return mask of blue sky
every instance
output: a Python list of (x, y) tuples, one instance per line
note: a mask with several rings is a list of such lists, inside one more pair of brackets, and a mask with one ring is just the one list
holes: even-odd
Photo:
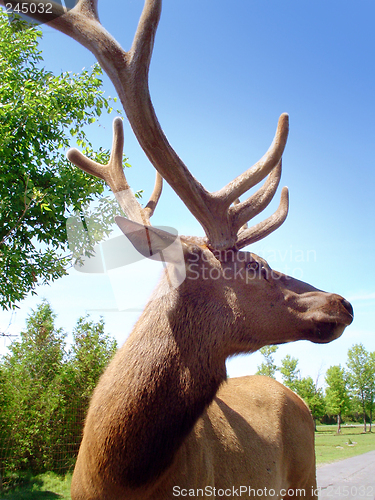
[[(258, 160), (271, 144), (279, 115), (286, 111), (290, 116), (290, 134), (283, 160), (282, 184), (290, 189), (290, 212), (283, 226), (264, 240), (252, 246), (250, 250), (267, 258), (272, 267), (297, 277), (321, 289), (339, 293), (353, 302), (356, 320), (335, 343), (320, 346), (305, 342), (280, 346), (276, 358), (277, 363), (288, 353), (298, 358), (302, 375), (315, 378), (333, 364), (345, 364), (347, 349), (360, 341), (369, 350), (375, 350), (375, 277), (373, 260), (375, 247), (375, 209), (374, 205), (375, 161), (374, 81), (375, 37), (374, 33), (375, 3), (371, 0), (352, 1), (324, 0), (317, 1), (285, 0), (281, 2), (238, 0), (230, 2), (221, 0), (164, 0), (162, 16), (157, 35), (150, 73), (150, 90), (158, 118), (171, 144), (193, 173), (209, 191), (219, 189)], [(49, 299), (58, 316), (57, 322), (69, 332), (79, 316), (90, 310), (95, 319), (101, 312), (91, 310), (116, 308), (116, 300), (108, 276), (90, 276), (74, 272), (70, 276), (37, 291), (39, 296), (26, 299), (12, 318), (11, 332), (23, 328), (25, 318), (43, 297)], [(58, 73), (62, 71), (78, 71), (96, 62), (92, 54), (67, 37), (45, 26), (41, 46), (46, 68)], [(99, 2), (100, 21), (125, 48), (129, 48), (143, 4), (142, 0)], [(201, 228), (174, 193), (166, 187), (152, 223), (176, 227), (181, 234), (202, 234)], [(146, 198), (154, 182), (153, 169), (138, 145), (129, 126), (125, 122), (125, 151), (132, 166), (128, 179), (134, 190), (144, 189)], [(141, 264), (122, 279), (132, 307), (139, 310), (157, 281), (158, 269)], [(103, 312), (109, 332), (123, 343), (136, 319), (138, 312)], [(229, 361), (228, 367), (230, 376), (254, 373), (262, 358), (255, 354)], [(96, 146), (111, 147), (111, 117), (103, 117), (101, 128), (92, 127), (91, 137)], [(107, 95), (116, 95), (111, 83), (105, 77), (104, 84)], [(1, 330), (7, 326), (11, 314), (0, 314)], [(269, 216), (278, 204), (279, 194), (263, 216)], [(7, 341), (1, 340), (0, 349), (4, 351)]]

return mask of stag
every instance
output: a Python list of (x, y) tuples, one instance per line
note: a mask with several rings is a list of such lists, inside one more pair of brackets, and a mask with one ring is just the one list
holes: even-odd
[[(148, 73), (154, 39), (161, 12), (161, 0), (146, 0), (131, 49), (127, 53), (99, 23), (96, 0), (79, 0), (76, 6), (64, 14), (62, 7), (52, 2), (52, 14), (36, 12), (33, 16), (70, 36), (92, 51), (113, 82), (138, 141), (158, 173), (154, 191), (148, 204), (142, 208), (129, 188), (122, 167), (123, 130), (121, 119), (114, 120), (114, 137), (111, 157), (108, 165), (100, 165), (73, 149), (68, 152), (69, 159), (82, 170), (106, 180), (128, 218), (118, 217), (116, 222), (138, 251), (146, 257), (163, 260), (168, 263), (165, 273), (127, 340), (106, 369), (92, 397), (72, 482), (72, 499), (77, 500), (169, 499), (177, 496), (251, 498), (261, 493), (266, 498), (297, 497), (316, 498), (314, 439), (313, 423), (308, 409), (299, 397), (275, 381), (262, 377), (246, 377), (226, 380), (225, 360), (236, 353), (253, 352), (265, 345), (284, 343), (303, 339), (319, 343), (329, 342), (339, 337), (353, 318), (352, 306), (340, 295), (325, 292), (271, 269), (264, 259), (242, 248), (265, 237), (284, 222), (288, 209), (288, 190), (283, 188), (279, 207), (273, 215), (249, 229), (247, 222), (264, 210), (275, 194), (281, 175), (281, 161), (288, 134), (288, 116), (284, 113), (279, 120), (275, 137), (268, 151), (257, 163), (217, 192), (208, 192), (193, 176), (169, 144), (159, 124), (149, 95)], [(150, 220), (161, 193), (162, 177), (172, 187), (204, 229), (205, 237), (177, 237), (150, 225)], [(264, 185), (243, 202), (238, 198), (267, 177)], [(174, 279), (181, 272), (181, 254), (185, 280)]]

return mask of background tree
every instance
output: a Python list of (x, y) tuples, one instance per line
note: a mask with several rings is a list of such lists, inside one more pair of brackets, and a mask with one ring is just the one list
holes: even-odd
[(367, 432), (366, 410), (371, 404), (371, 412), (374, 398), (374, 367), (373, 362), (374, 356), (369, 354), (362, 344), (355, 344), (352, 348), (348, 350), (348, 359), (347, 363), (348, 371), (348, 379), (349, 385), (352, 395), (358, 398), (363, 412), (364, 432)]
[(5, 458), (6, 452), (9, 448), (8, 444), (10, 433), (10, 424), (7, 409), (9, 405), (9, 392), (7, 389), (7, 383), (5, 371), (1, 363), (0, 365), (0, 431), (0, 494), (2, 491), (2, 472), (5, 468), (3, 463)]
[(29, 317), (26, 323), (26, 330), (20, 334), (20, 340), (12, 343), (9, 347), (9, 353), (5, 356), (2, 364), (3, 384), (3, 391), (5, 395), (6, 403), (2, 410), (2, 418), (7, 420), (7, 432), (11, 434), (11, 447), (12, 453), (9, 459), (13, 467), (40, 469), (41, 465), (50, 463), (50, 455), (49, 450), (55, 439), (55, 423), (52, 416), (59, 404), (60, 380), (61, 372), (65, 356), (65, 333), (54, 326), (55, 316), (49, 304), (45, 300)]
[(274, 359), (273, 354), (277, 351), (278, 347), (276, 346), (265, 346), (258, 351), (265, 357), (265, 362), (262, 362), (258, 369), (256, 373), (258, 375), (264, 375), (269, 377), (275, 379), (275, 375), (277, 367), (274, 363)]
[[(75, 141), (85, 153), (100, 162), (107, 161), (109, 153), (101, 149), (95, 156), (83, 126), (96, 121), (103, 111), (111, 112), (110, 101), (103, 96), (101, 77), (102, 71), (98, 65), (79, 74), (64, 73), (57, 76), (41, 67), (42, 57), (38, 47), (41, 31), (19, 19), (9, 23), (7, 15), (0, 8), (0, 70), (2, 77), (0, 89), (0, 260), (0, 308), (11, 308), (40, 282), (47, 282), (66, 274), (67, 245), (66, 220), (73, 211), (83, 215), (85, 204), (103, 194), (103, 181), (87, 175), (70, 164), (65, 156), (65, 150)], [(102, 237), (108, 230), (108, 225), (102, 223), (101, 227)]]
[(316, 428), (316, 420), (322, 417), (325, 413), (325, 404), (322, 389), (317, 387), (317, 381), (315, 384), (311, 377), (300, 378), (300, 371), (298, 367), (298, 359), (294, 358), (287, 354), (283, 359), (281, 363), (280, 371), (282, 375), (284, 385), (285, 385), (295, 392), (305, 401), (309, 408), (313, 417), (315, 426)]
[(332, 415), (336, 415), (338, 427), (337, 430), (338, 434), (341, 430), (341, 426), (342, 416), (346, 414), (350, 409), (350, 400), (348, 392), (347, 382), (344, 369), (339, 365), (337, 366), (331, 366), (326, 373), (325, 379), (327, 386), (325, 393), (325, 401), (327, 412)]
[(373, 414), (375, 399), (375, 352), (370, 352), (368, 361), (369, 369), (369, 377), (367, 391), (366, 404), (366, 408), (369, 413), (370, 420), (369, 423), (369, 431), (372, 432), (372, 422)]
[(117, 342), (105, 333), (105, 324), (103, 318), (98, 322), (91, 321), (87, 315), (78, 319), (77, 323), (73, 331), (73, 343), (69, 352), (69, 360), (66, 365), (65, 375), (67, 379), (66, 381), (71, 384), (75, 397), (78, 397), (80, 402), (84, 401), (87, 405), (92, 392), (96, 385), (100, 376), (117, 349)]
[(298, 393), (298, 385), (300, 378), (300, 371), (298, 368), (298, 358), (293, 358), (288, 354), (282, 359), (281, 364), (280, 371), (282, 375), (283, 384), (290, 388), (293, 391)]
[(316, 384), (311, 377), (305, 377), (300, 380), (298, 384), (298, 395), (305, 401), (309, 408), (311, 412), (312, 416), (314, 420), (315, 428), (316, 430), (316, 420), (324, 416), (325, 412), (325, 406), (322, 388), (318, 388)]
[(3, 466), (9, 473), (13, 470), (50, 471), (66, 469), (74, 464), (82, 433), (84, 420), (91, 394), (101, 374), (117, 347), (116, 341), (106, 334), (103, 319), (96, 323), (87, 317), (79, 319), (73, 333), (73, 344), (68, 353), (65, 349), (66, 334), (55, 326), (55, 316), (49, 303), (44, 300), (28, 318), (25, 331), (21, 333), (20, 340), (12, 343), (9, 348), (9, 352), (0, 362), (0, 449), (10, 450)]
[(75, 461), (91, 394), (96, 386), (100, 376), (117, 349), (117, 342), (105, 333), (105, 326), (103, 318), (98, 322), (94, 322), (88, 316), (79, 318), (73, 332), (73, 343), (69, 351), (67, 359), (62, 371), (60, 394), (60, 407), (53, 420), (59, 423), (59, 433), (54, 445), (54, 455), (66, 465), (73, 465)]

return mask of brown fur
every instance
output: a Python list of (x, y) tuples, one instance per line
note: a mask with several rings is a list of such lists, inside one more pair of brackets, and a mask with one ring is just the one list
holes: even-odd
[[(173, 486), (177, 485), (188, 490), (201, 488), (205, 485), (225, 490), (245, 486), (265, 492), (273, 489), (277, 492), (304, 489), (306, 493), (306, 498), (313, 498), (316, 489), (314, 447), (314, 427), (310, 413), (304, 402), (295, 394), (284, 386), (269, 378), (260, 376), (230, 379), (220, 389), (213, 402), (195, 426), (193, 431), (177, 455), (170, 473), (155, 490), (150, 498), (157, 499), (172, 498)], [(188, 471), (186, 475), (180, 474), (183, 470)], [(250, 498), (243, 493), (241, 498)]]
[[(173, 485), (188, 488), (214, 486), (218, 488), (245, 485), (278, 489), (289, 488), (315, 487), (315, 464), (312, 420), (304, 403), (282, 385), (264, 378), (233, 379), (226, 383), (225, 358), (239, 352), (252, 352), (266, 344), (307, 338), (317, 341), (328, 341), (340, 334), (351, 319), (350, 313), (341, 296), (319, 291), (308, 285), (270, 270), (265, 261), (251, 253), (236, 252), (234, 261), (221, 262), (206, 248), (182, 242), (187, 263), (187, 277), (178, 289), (169, 288), (168, 279), (163, 279), (127, 341), (117, 354), (102, 377), (92, 398), (72, 484), (72, 500), (145, 499), (173, 498)], [(239, 272), (250, 261), (257, 261), (261, 267), (258, 274)], [(211, 275), (219, 279), (202, 279)]]

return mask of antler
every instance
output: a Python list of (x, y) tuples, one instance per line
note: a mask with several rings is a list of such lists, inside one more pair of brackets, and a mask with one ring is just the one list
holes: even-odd
[(113, 141), (110, 159), (107, 165), (102, 165), (88, 158), (75, 148), (70, 149), (67, 153), (68, 159), (78, 167), (88, 173), (104, 180), (113, 192), (119, 203), (122, 209), (129, 219), (144, 225), (150, 225), (150, 218), (153, 214), (162, 192), (162, 178), (157, 171), (154, 189), (149, 201), (144, 208), (140, 205), (127, 182), (122, 165), (124, 137), (123, 127), (121, 118), (117, 117), (113, 123)]
[[(281, 174), (281, 159), (286, 143), (288, 132), (288, 118), (286, 114), (281, 115), (274, 140), (266, 154), (251, 168), (236, 178), (218, 192), (210, 193), (195, 179), (169, 143), (158, 122), (151, 100), (148, 85), (148, 75), (155, 35), (161, 12), (161, 0), (146, 0), (131, 49), (127, 53), (99, 23), (96, 0), (79, 0), (76, 6), (61, 16), (61, 6), (52, 1), (52, 14), (32, 14), (35, 18), (52, 26), (75, 39), (87, 48), (95, 55), (113, 83), (135, 134), (142, 148), (155, 168), (180, 197), (205, 230), (209, 246), (218, 250), (235, 247), (240, 248), (267, 235), (278, 227), (286, 218), (288, 207), (288, 199), (286, 187), (283, 191), (280, 205), (276, 213), (268, 219), (250, 229), (240, 231), (241, 227), (251, 218), (265, 207), (273, 197)], [(104, 179), (103, 168), (87, 159), (83, 160), (78, 151), (69, 155), (79, 167)], [(245, 202), (230, 206), (238, 198), (268, 175), (271, 174), (264, 187)], [(107, 177), (115, 187), (117, 195), (124, 192), (126, 197), (130, 190), (125, 178), (119, 179), (120, 171), (113, 167), (119, 173), (115, 175), (116, 183), (109, 173)], [(7, 3), (17, 4), (17, 0), (6, 0)], [(139, 212), (133, 220), (139, 221)], [(151, 206), (156, 204), (150, 199)], [(3, 5), (5, 0), (0, 0)]]

